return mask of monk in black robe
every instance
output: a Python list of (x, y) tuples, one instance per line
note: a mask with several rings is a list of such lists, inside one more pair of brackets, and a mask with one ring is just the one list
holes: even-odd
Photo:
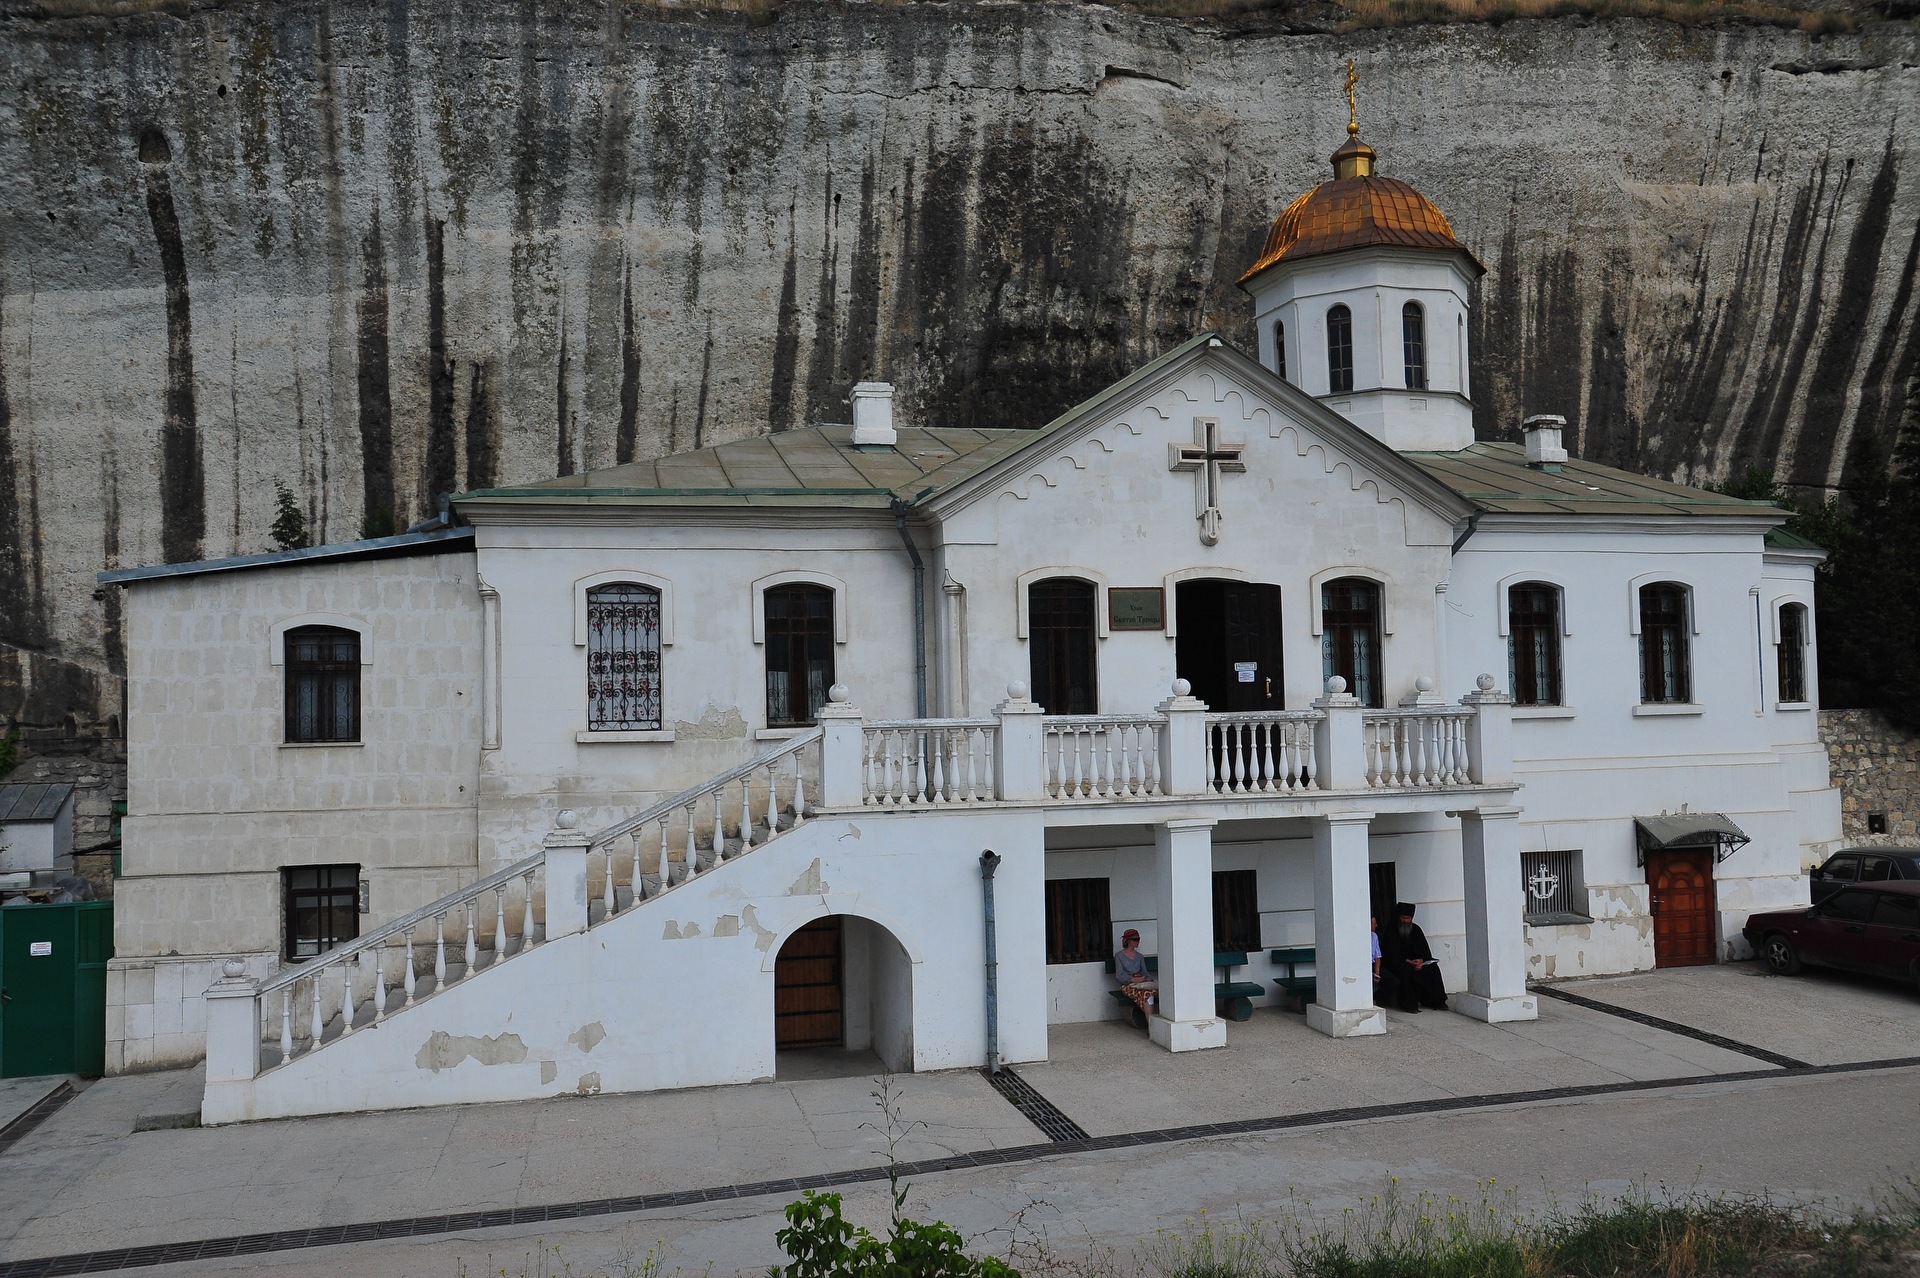
[(1423, 1007), (1441, 1009), (1448, 1005), (1441, 972), (1422, 929), (1414, 921), (1415, 905), (1401, 901), (1394, 906), (1395, 923), (1382, 933), (1383, 974), (1392, 977), (1391, 987), (1381, 982), (1398, 1000), (1401, 1010), (1415, 1014)]

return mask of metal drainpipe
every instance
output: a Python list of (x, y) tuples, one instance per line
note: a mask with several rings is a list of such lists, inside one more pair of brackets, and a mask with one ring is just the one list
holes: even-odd
[(997, 968), (997, 943), (994, 892), (994, 874), (1002, 859), (991, 850), (984, 850), (980, 857), (984, 902), (986, 959), (985, 974), (987, 1033), (987, 1056), (989, 1072), (997, 1075), (1000, 1071), (1000, 1057), (998, 1043)]
[(927, 660), (924, 587), (925, 570), (923, 560), (906, 526), (907, 503), (895, 498), (891, 504), (896, 523), (896, 528), (912, 564), (913, 583), (916, 711), (916, 718), (927, 718)]

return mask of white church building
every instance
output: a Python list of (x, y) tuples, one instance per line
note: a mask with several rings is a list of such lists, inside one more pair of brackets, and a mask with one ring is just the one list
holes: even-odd
[(1334, 155), (1335, 176), (1287, 208), (1243, 282), (1257, 317), (1257, 353), (1203, 332), (1039, 429), (959, 429), (899, 418), (885, 383), (854, 388), (851, 420), (455, 499), (446, 526), (361, 543), (103, 574), (127, 595), (129, 796), (109, 993), (110, 1070), (207, 1060), (206, 1121), (741, 1082), (773, 1076), (782, 1050), (865, 1048), (901, 1072), (1045, 1059), (1051, 1025), (1126, 1016), (1105, 963), (1129, 926), (1157, 961), (1160, 998), (1140, 1051), (1217, 1048), (1251, 1015), (1297, 1015), (1334, 1037), (1390, 1032), (1370, 982), (1369, 915), (1415, 901), (1458, 1013), (1487, 1022), (1534, 1017), (1528, 981), (1738, 958), (1746, 914), (1806, 900), (1803, 870), (1840, 839), (1839, 802), (1816, 729), (1812, 548), (1779, 535), (1782, 511), (1569, 458), (1557, 417), (1529, 418), (1523, 447), (1473, 437), (1466, 317), (1479, 266), (1435, 208), (1352, 138)]

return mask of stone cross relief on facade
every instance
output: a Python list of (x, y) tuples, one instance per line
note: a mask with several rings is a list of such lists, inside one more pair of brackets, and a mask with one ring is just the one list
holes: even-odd
[(1197, 518), (1201, 543), (1210, 546), (1218, 543), (1223, 515), (1220, 505), (1220, 479), (1223, 474), (1245, 474), (1247, 467), (1241, 456), (1245, 447), (1244, 443), (1220, 441), (1217, 419), (1195, 418), (1193, 423), (1194, 445), (1170, 444), (1169, 449), (1169, 466), (1173, 472), (1191, 471), (1195, 474)]

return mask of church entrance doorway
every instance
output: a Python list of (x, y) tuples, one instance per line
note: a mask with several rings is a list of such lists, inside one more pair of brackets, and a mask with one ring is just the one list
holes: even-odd
[(840, 1047), (844, 1042), (842, 941), (842, 916), (828, 916), (806, 925), (793, 934), (783, 946), (774, 963), (776, 1048), (780, 1050), (821, 1047)]
[(1219, 579), (1200, 579), (1175, 583), (1176, 674), (1190, 683), (1193, 695), (1215, 711), (1242, 712), (1284, 709), (1284, 697), (1281, 662), (1281, 592), (1278, 586)]
[(1716, 892), (1712, 869), (1714, 860), (1712, 847), (1677, 847), (1647, 854), (1647, 879), (1651, 893), (1656, 968), (1713, 964), (1715, 956), (1714, 916)]

